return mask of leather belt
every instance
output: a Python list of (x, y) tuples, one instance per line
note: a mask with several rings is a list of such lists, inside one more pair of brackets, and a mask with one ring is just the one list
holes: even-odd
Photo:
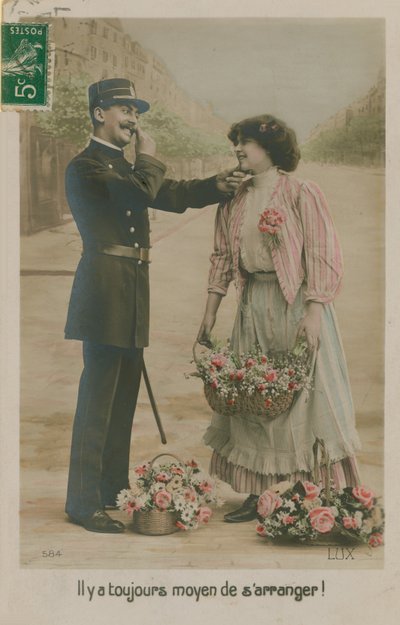
[(114, 244), (98, 243), (87, 246), (84, 246), (83, 253), (95, 253), (134, 259), (150, 263), (150, 249), (138, 247), (138, 248)]

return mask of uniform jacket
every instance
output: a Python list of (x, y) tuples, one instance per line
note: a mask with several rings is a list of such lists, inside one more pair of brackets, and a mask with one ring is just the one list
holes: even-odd
[[(278, 247), (272, 248), (271, 253), (280, 286), (288, 304), (292, 304), (301, 285), (305, 281), (305, 300), (328, 303), (333, 300), (340, 286), (343, 273), (343, 262), (341, 250), (335, 228), (324, 195), (315, 183), (300, 180), (281, 172), (270, 198), (268, 206), (260, 206), (260, 213), (267, 208), (280, 210), (286, 218), (279, 232), (281, 241)], [(211, 267), (209, 277), (209, 291), (225, 295), (230, 282), (234, 279), (240, 295), (246, 278), (240, 267), (240, 239), (246, 204), (246, 196), (251, 180), (243, 183), (234, 198), (219, 205), (216, 218), (214, 245), (214, 250), (211, 256)]]
[(122, 152), (92, 140), (87, 148), (70, 162), (66, 171), (66, 193), (69, 205), (83, 241), (83, 253), (76, 272), (72, 288), (65, 331), (65, 338), (83, 340), (123, 347), (144, 347), (148, 345), (149, 323), (149, 264), (135, 259), (98, 253), (98, 244), (117, 245), (131, 247), (150, 248), (148, 206), (171, 212), (182, 213), (190, 206), (194, 208), (216, 203), (224, 196), (216, 188), (215, 177), (204, 180), (180, 181), (164, 180), (165, 166), (159, 160), (147, 155), (138, 155), (134, 166), (125, 159)]

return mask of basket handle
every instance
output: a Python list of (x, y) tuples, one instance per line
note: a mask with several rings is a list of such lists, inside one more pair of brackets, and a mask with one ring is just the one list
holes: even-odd
[(153, 467), (155, 461), (159, 458), (164, 456), (168, 456), (173, 458), (179, 462), (180, 464), (184, 464), (180, 458), (173, 454), (169, 453), (161, 453), (157, 455), (150, 461), (150, 467)]
[[(193, 359), (196, 365), (198, 364), (199, 360), (198, 355), (197, 357), (196, 349), (198, 345), (202, 345), (203, 347), (207, 347), (207, 346), (200, 344), (196, 338), (192, 348)], [(211, 346), (209, 349), (211, 350)]]
[[(320, 467), (321, 464), (326, 466), (326, 472), (323, 486), (324, 486), (325, 493), (327, 501), (330, 502), (331, 498), (331, 464), (328, 452), (325, 443), (323, 439), (317, 437), (313, 445), (314, 466), (313, 477), (314, 483), (318, 484), (322, 479)], [(319, 462), (318, 457), (318, 453), (319, 449), (321, 452), (321, 462)]]

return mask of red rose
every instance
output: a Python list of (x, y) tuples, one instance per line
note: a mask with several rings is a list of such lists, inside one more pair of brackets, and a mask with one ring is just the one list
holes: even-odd
[(272, 400), (270, 398), (266, 398), (265, 401), (265, 407), (268, 408), (272, 405)]
[(261, 536), (266, 536), (266, 532), (264, 527), (260, 522), (256, 527), (256, 532)]

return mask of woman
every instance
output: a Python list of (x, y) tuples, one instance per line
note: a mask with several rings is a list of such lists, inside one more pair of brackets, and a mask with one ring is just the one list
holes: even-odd
[[(248, 417), (214, 415), (203, 440), (214, 449), (211, 461), (211, 472), (231, 485), (236, 492), (251, 493), (239, 509), (225, 515), (226, 522), (242, 522), (256, 518), (257, 496), (272, 485), (284, 480), (311, 479), (312, 445), (317, 436), (324, 439), (332, 464), (334, 479), (337, 487), (360, 483), (354, 453), (359, 446), (346, 364), (333, 305), (342, 277), (342, 255), (332, 220), (323, 194), (315, 183), (301, 181), (287, 174), (296, 169), (300, 156), (295, 134), (284, 122), (270, 115), (263, 115), (234, 123), (228, 135), (233, 144), (242, 171), (253, 175), (241, 185), (235, 197), (219, 206), (216, 218), (214, 249), (211, 259), (207, 305), (198, 336), (199, 343), (210, 346), (210, 336), (219, 306), (233, 279), (240, 297), (230, 347), (239, 354), (248, 351), (259, 345), (263, 352), (292, 349), (298, 339), (305, 338), (310, 350), (317, 349), (313, 385), (308, 401), (300, 394), (290, 409), (271, 421), (255, 416)], [(274, 234), (261, 231), (260, 214), (267, 209), (274, 210), (278, 219)]]

